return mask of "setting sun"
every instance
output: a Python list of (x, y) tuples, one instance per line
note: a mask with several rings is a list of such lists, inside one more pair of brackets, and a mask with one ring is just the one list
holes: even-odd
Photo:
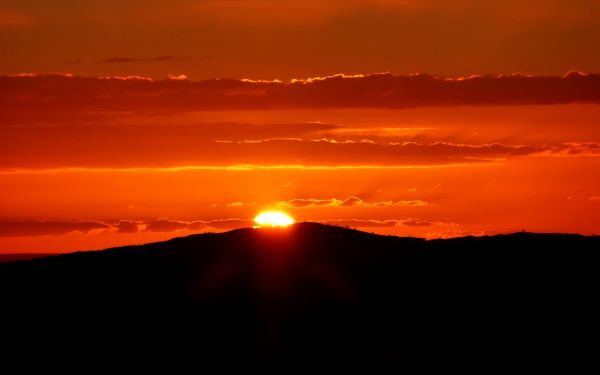
[(285, 213), (280, 211), (267, 211), (259, 214), (254, 220), (258, 227), (284, 227), (294, 223), (295, 221), (292, 217)]

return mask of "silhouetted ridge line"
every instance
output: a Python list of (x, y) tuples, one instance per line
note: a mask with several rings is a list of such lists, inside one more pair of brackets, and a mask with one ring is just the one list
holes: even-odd
[(94, 357), (105, 341), (113, 352), (128, 352), (132, 346), (142, 351), (145, 356), (180, 361), (231, 359), (254, 361), (342, 361), (347, 364), (413, 360), (434, 357), (443, 362), (478, 359), (494, 363), (516, 363), (524, 359), (519, 353), (527, 353), (526, 361), (540, 361), (538, 354), (566, 357), (574, 351), (585, 351), (583, 336), (597, 333), (598, 308), (594, 297), (600, 285), (598, 269), (600, 238), (575, 235), (523, 233), (426, 241), (421, 239), (377, 235), (340, 227), (311, 223), (299, 223), (285, 228), (240, 229), (218, 234), (199, 234), (161, 242), (0, 264), (0, 293), (2, 322), (10, 322), (2, 336), (15, 350), (27, 348), (29, 353), (52, 350), (55, 337), (60, 337), (66, 349)]

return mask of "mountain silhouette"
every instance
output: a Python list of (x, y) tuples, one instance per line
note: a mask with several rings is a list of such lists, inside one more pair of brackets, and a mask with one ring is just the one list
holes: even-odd
[(352, 363), (420, 362), (422, 366), (481, 361), (495, 368), (501, 364), (563, 359), (568, 355), (584, 356), (593, 349), (584, 342), (597, 333), (600, 238), (577, 235), (519, 233), (504, 235), (435, 240), (376, 235), (345, 228), (314, 223), (298, 223), (285, 228), (240, 229), (224, 233), (199, 234), (150, 244), (68, 254), (0, 264), (3, 340), (15, 352), (35, 353), (53, 351), (103, 358), (148, 361), (168, 358), (176, 362), (216, 361), (308, 363), (318, 361)]

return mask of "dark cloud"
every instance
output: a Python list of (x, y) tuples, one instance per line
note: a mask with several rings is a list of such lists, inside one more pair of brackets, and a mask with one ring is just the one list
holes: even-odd
[(109, 225), (100, 222), (88, 221), (4, 221), (0, 221), (0, 236), (33, 236), (56, 235), (64, 235), (73, 232), (78, 232), (87, 233), (90, 231), (100, 229), (110, 229)]
[(207, 226), (205, 222), (199, 221), (195, 221), (188, 224), (187, 229), (191, 230), (192, 231), (197, 231), (202, 230), (207, 228)]
[(251, 227), (254, 225), (254, 221), (249, 219), (229, 218), (227, 219), (204, 220), (192, 221), (175, 221), (167, 219), (162, 219), (155, 221), (149, 222), (146, 231), (152, 231), (168, 232), (186, 229), (192, 231), (228, 230), (233, 229)]
[(236, 218), (199, 221), (183, 221), (164, 218), (146, 221), (136, 221), (122, 220), (116, 223), (111, 224), (93, 221), (0, 221), (0, 236), (31, 236), (54, 235), (63, 235), (73, 232), (78, 232), (87, 233), (93, 230), (101, 229), (107, 232), (129, 234), (139, 232), (141, 227), (145, 232), (173, 232), (181, 230), (199, 231), (202, 230), (226, 230), (253, 226), (253, 220)]
[(117, 233), (134, 233), (138, 232), (139, 228), (138, 227), (138, 223), (130, 221), (120, 221), (119, 223), (114, 226), (117, 228)]
[(203, 223), (208, 227), (213, 228), (219, 230), (226, 230), (231, 229), (251, 227), (254, 225), (254, 221), (249, 219), (238, 219), (232, 218), (234, 219), (228, 219), (210, 220)]
[[(217, 79), (200, 81), (178, 80), (153, 80), (140, 77), (76, 77), (64, 75), (38, 75), (0, 76), (0, 109), (7, 114), (14, 112), (18, 114), (24, 109), (31, 111), (49, 111), (48, 116), (60, 111), (112, 111), (125, 110), (148, 111), (184, 111), (269, 109), (344, 108), (380, 108), (393, 109), (438, 106), (455, 106), (561, 104), (578, 102), (600, 103), (600, 75), (572, 72), (562, 77), (511, 75), (487, 76), (475, 76), (457, 79), (449, 79), (423, 74), (400, 76), (389, 74), (377, 74), (353, 76), (339, 75), (288, 82)], [(116, 57), (117, 61), (132, 61), (131, 57)], [(153, 59), (167, 59), (171, 57), (165, 56)]]
[(434, 223), (432, 222), (415, 219), (409, 219), (401, 222), (399, 223), (403, 226), (410, 227), (428, 227), (434, 225)]
[(149, 222), (146, 226), (145, 231), (152, 232), (171, 232), (179, 230), (186, 229), (189, 223), (178, 221), (174, 221), (167, 219), (161, 219)]
[(65, 235), (72, 232), (76, 232), (87, 233), (93, 230), (102, 230), (106, 232), (128, 234), (139, 232), (141, 226), (145, 232), (173, 232), (181, 230), (199, 231), (200, 230), (226, 230), (253, 226), (253, 221), (248, 219), (240, 219), (236, 218), (228, 219), (221, 219), (202, 221), (182, 221), (165, 218), (147, 221), (136, 221), (122, 220), (116, 223), (111, 224), (94, 221), (0, 221), (0, 237), (23, 236)]
[(344, 220), (335, 220), (323, 221), (324, 224), (341, 226), (355, 228), (359, 228), (366, 227), (364, 228), (375, 227), (391, 227), (399, 225), (397, 220), (373, 220), (351, 219), (346, 219)]
[[(195, 231), (223, 231), (241, 228), (254, 227), (254, 221), (250, 219), (234, 218), (207, 220), (183, 221), (164, 218), (146, 221), (136, 221), (122, 220), (116, 223), (109, 224), (96, 221), (0, 221), (0, 237), (23, 236), (65, 235), (72, 232), (88, 233), (94, 230), (100, 230), (104, 233), (115, 233), (130, 234), (139, 232), (141, 227), (146, 232), (174, 232), (182, 230)], [(368, 219), (345, 219), (320, 221), (325, 224), (356, 228), (367, 228), (403, 226), (410, 227), (427, 227), (437, 225), (447, 225), (443, 223), (426, 221), (412, 218), (402, 220), (394, 219), (390, 220)], [(598, 197), (591, 197), (592, 200)]]

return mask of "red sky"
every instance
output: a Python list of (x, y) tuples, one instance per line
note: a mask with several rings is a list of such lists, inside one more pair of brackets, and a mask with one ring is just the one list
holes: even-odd
[(322, 221), (381, 233), (422, 236), (430, 238), (517, 231), (600, 233), (600, 74), (600, 51), (600, 5), (595, 1), (509, 1), (496, 4), (472, 0), (358, 1), (181, 0), (171, 1), (22, 1), (2, 1), (0, 14), (0, 252), (60, 252), (153, 241), (193, 233), (251, 226), (254, 215), (268, 208), (284, 209), (298, 220)]

